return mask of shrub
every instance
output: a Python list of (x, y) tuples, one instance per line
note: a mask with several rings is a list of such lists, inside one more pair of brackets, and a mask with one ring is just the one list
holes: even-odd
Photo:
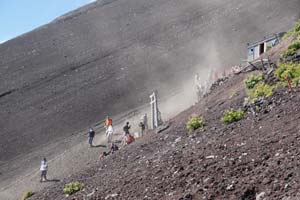
[(272, 95), (273, 91), (273, 87), (267, 84), (261, 83), (260, 83), (254, 87), (255, 88), (249, 90), (248, 93), (250, 100), (250, 102), (253, 102), (257, 100), (258, 98), (263, 97), (267, 97)]
[(261, 74), (257, 75), (250, 75), (244, 82), (246, 86), (247, 89), (251, 89), (255, 87), (255, 85), (256, 85), (260, 82), (264, 80), (264, 76)]
[(65, 194), (71, 195), (77, 192), (78, 191), (80, 191), (84, 186), (85, 185), (78, 182), (72, 182), (67, 184), (66, 184), (63, 190)]
[(186, 126), (189, 131), (193, 131), (199, 128), (203, 128), (204, 126), (204, 122), (203, 117), (199, 116), (195, 116), (197, 117), (193, 117), (187, 122)]
[(282, 38), (284, 40), (288, 38), (294, 34), (294, 32), (293, 31), (290, 31), (286, 32)]
[(221, 119), (221, 120), (223, 123), (230, 124), (230, 123), (238, 121), (244, 118), (245, 114), (245, 112), (243, 110), (239, 109), (237, 110), (231, 109), (226, 111), (225, 110), (225, 114)]
[(289, 45), (287, 50), (283, 52), (282, 56), (283, 58), (287, 58), (289, 56), (294, 56), (296, 53), (300, 48), (300, 42), (298, 41), (297, 41), (293, 42), (293, 43)]
[(288, 77), (291, 81), (294, 86), (299, 80), (300, 76), (300, 64), (293, 63), (289, 62), (291, 63), (285, 63), (280, 65), (275, 72), (275, 77), (280, 80), (283, 81)]
[(294, 56), (296, 53), (297, 52), (293, 49), (287, 49), (287, 50), (283, 52), (281, 56), (283, 57), (281, 58), (286, 58), (290, 56)]
[(27, 193), (26, 191), (22, 197), (22, 200), (25, 200), (32, 196), (34, 193), (31, 191), (27, 191)]
[(296, 41), (294, 42), (288, 46), (288, 49), (292, 49), (295, 50), (295, 51), (300, 49), (300, 42), (298, 41)]
[(295, 33), (296, 33), (300, 32), (300, 23), (298, 22), (296, 22), (294, 26), (294, 29), (293, 29)]

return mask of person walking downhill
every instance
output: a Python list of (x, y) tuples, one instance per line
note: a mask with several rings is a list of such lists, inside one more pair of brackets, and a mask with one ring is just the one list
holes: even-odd
[(123, 128), (124, 133), (125, 137), (126, 135), (130, 135), (130, 132), (129, 131), (131, 127), (129, 124), (129, 122), (126, 122), (126, 124)]
[(148, 131), (148, 123), (147, 114), (144, 114), (142, 118), (142, 121), (144, 125), (146, 131), (147, 129)]
[(141, 133), (141, 135), (139, 136), (143, 136), (145, 130), (145, 126), (143, 122), (140, 122), (139, 125)]
[(89, 137), (88, 135), (89, 139), (90, 148), (91, 147), (93, 147), (93, 140), (95, 135), (95, 131), (91, 128), (90, 128), (88, 133)]
[(109, 125), (106, 131), (107, 143), (109, 143), (107, 144), (112, 143), (114, 130), (112, 125), (113, 124)]
[(131, 127), (129, 124), (129, 122), (126, 122), (126, 124), (123, 128), (124, 133), (124, 137), (123, 141), (124, 145), (131, 144), (129, 143), (133, 142), (134, 138), (133, 135), (132, 137), (129, 131)]
[(105, 126), (106, 130), (111, 124), (112, 126), (112, 120), (108, 115), (105, 120)]
[(47, 181), (47, 174), (48, 166), (46, 158), (43, 158), (42, 162), (41, 160), (40, 172), (41, 170), (41, 177), (40, 182)]

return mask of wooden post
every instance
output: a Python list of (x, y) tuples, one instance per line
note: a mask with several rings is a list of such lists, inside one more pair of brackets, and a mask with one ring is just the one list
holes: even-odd
[(151, 103), (150, 101), (151, 106), (151, 110), (152, 126), (153, 129), (157, 128), (159, 125), (159, 120), (160, 120), (158, 115), (159, 115), (158, 105), (157, 98), (157, 93), (156, 91), (154, 92), (150, 95)]

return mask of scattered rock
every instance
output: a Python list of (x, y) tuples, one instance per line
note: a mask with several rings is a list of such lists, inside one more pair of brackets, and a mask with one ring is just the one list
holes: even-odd
[(211, 156), (207, 156), (206, 159), (214, 159), (216, 157), (213, 155), (209, 155)]
[(235, 189), (233, 184), (229, 185), (226, 187), (227, 192), (228, 191), (233, 191)]
[(183, 197), (179, 198), (179, 200), (192, 200), (193, 198), (194, 197), (190, 194), (187, 194)]
[(108, 195), (105, 197), (105, 200), (111, 198), (117, 197), (119, 195), (116, 193)]
[(255, 188), (248, 188), (243, 194), (241, 197), (241, 200), (252, 200), (256, 199), (256, 193)]
[(174, 142), (177, 143), (181, 141), (181, 137), (178, 137), (177, 140), (176, 138)]
[(264, 200), (265, 198), (265, 194), (266, 196), (265, 192), (262, 192), (257, 195), (256, 196), (256, 200)]

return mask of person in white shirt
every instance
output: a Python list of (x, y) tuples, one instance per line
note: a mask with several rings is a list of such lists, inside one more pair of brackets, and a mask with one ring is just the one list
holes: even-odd
[(47, 174), (48, 166), (46, 158), (44, 158), (41, 162), (40, 170), (41, 172), (41, 178), (40, 182), (45, 181), (47, 181), (47, 176), (46, 178)]
[(110, 143), (112, 143), (112, 141), (114, 130), (112, 125), (113, 124), (109, 125), (106, 131), (107, 142)]

